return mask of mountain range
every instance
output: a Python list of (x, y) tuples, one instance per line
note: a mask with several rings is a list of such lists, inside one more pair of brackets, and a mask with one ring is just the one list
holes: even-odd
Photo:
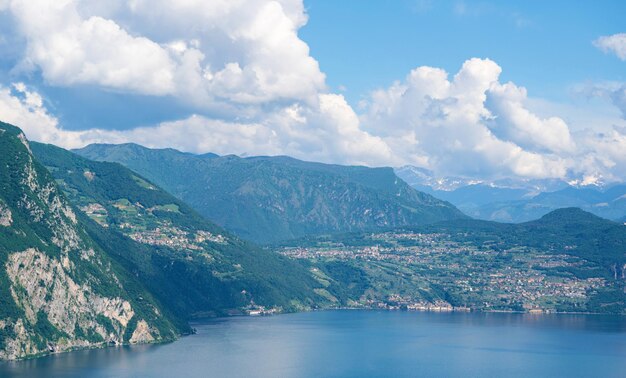
[(172, 340), (192, 331), (187, 322), (194, 317), (283, 312), (305, 310), (328, 305), (327, 294), (305, 265), (248, 243), (202, 217), (188, 206), (143, 177), (118, 164), (91, 161), (55, 146), (28, 142), (19, 128), (1, 123), (0, 132), (0, 253), (0, 360), (30, 357), (81, 348)]
[(115, 145), (89, 145), (74, 152), (91, 160), (117, 162), (144, 176), (187, 203), (203, 215), (243, 238), (259, 243), (265, 243), (297, 238), (305, 235), (370, 230), (386, 227), (421, 224), (466, 217), (449, 203), (414, 189), (398, 178), (391, 168), (372, 168), (357, 166), (343, 166), (306, 162), (287, 157), (253, 157), (219, 156), (212, 154), (196, 155), (169, 149), (154, 150), (133, 144)]
[(618, 221), (623, 221), (626, 217), (626, 184), (596, 185), (571, 185), (567, 182), (553, 179), (543, 180), (501, 180), (490, 182), (473, 181), (455, 177), (437, 178), (429, 170), (409, 166), (396, 169), (397, 175), (415, 188), (452, 203), (469, 216), (479, 219), (518, 223), (537, 219), (553, 210), (569, 207), (577, 207), (607, 219)]
[[(95, 145), (73, 152), (51, 145), (29, 142), (19, 128), (0, 122), (0, 359), (15, 359), (91, 347), (168, 341), (193, 331), (187, 322), (197, 317), (277, 313), (339, 307), (478, 310), (483, 311), (557, 311), (625, 313), (624, 285), (626, 274), (626, 226), (572, 208), (553, 211), (537, 220), (516, 225), (471, 219), (449, 203), (412, 188), (387, 168), (349, 167), (306, 162), (286, 157), (242, 157), (189, 154), (169, 149), (156, 150), (134, 145)], [(585, 192), (594, 202), (621, 193), (618, 187), (597, 193)], [(460, 186), (457, 193), (489, 203), (472, 192), (476, 187)], [(502, 190), (499, 199), (519, 194)]]
[(66, 150), (50, 145), (31, 143), (34, 155), (50, 172), (71, 203), (90, 218), (87, 228), (94, 238), (109, 246), (113, 254), (171, 309), (185, 318), (244, 313), (248, 309), (259, 307), (280, 307), (282, 312), (312, 308), (319, 299), (313, 291), (317, 284), (302, 266), (275, 254), (270, 253), (242, 240), (203, 217), (187, 205), (136, 173), (116, 163), (91, 161)]

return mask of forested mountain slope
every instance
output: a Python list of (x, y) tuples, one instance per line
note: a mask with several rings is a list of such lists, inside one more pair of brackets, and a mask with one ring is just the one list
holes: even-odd
[(46, 169), (38, 163), (31, 153), (29, 145), (20, 129), (0, 122), (0, 232), (0, 359), (12, 359), (70, 350), (76, 348), (101, 346), (111, 344), (152, 342), (175, 338), (180, 332), (163, 308), (134, 276), (107, 255), (102, 245), (90, 237), (75, 210), (68, 202)]
[(262, 309), (269, 311), (290, 311), (315, 307), (325, 300), (312, 290), (319, 286), (301, 265), (274, 253), (262, 250), (205, 219), (184, 203), (161, 189), (155, 184), (119, 164), (92, 161), (55, 146), (32, 143), (34, 154), (51, 172), (70, 200), (91, 219), (88, 229), (92, 236), (106, 246), (113, 255), (132, 271), (170, 308), (183, 317), (231, 314)]
[(450, 204), (413, 189), (396, 176), (391, 168), (374, 168), (332, 165), (306, 162), (286, 157), (260, 157), (240, 158), (235, 156), (195, 155), (170, 149), (156, 150), (132, 144), (119, 145), (91, 145), (76, 151), (80, 155), (96, 160), (118, 162), (141, 174), (192, 206), (203, 215), (246, 239), (261, 243), (289, 239), (311, 234), (372, 230), (388, 227), (422, 224), (466, 217)]

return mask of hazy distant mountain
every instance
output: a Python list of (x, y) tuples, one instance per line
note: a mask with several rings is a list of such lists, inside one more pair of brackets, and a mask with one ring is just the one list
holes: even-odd
[(235, 156), (195, 155), (169, 149), (155, 150), (132, 144), (119, 145), (91, 145), (76, 151), (80, 155), (96, 160), (118, 162), (145, 176), (192, 206), (205, 216), (244, 238), (258, 242), (268, 242), (293, 238), (313, 234), (367, 230), (407, 225), (414, 225), (465, 217), (462, 213), (452, 205), (412, 188), (396, 176), (391, 168), (375, 168), (333, 165), (306, 162), (286, 157), (258, 157), (240, 158)]
[(466, 180), (454, 178), (448, 179), (434, 179), (429, 171), (413, 167), (395, 169), (398, 175), (417, 189), (426, 191), (436, 197), (448, 201), (456, 206), (466, 214), (474, 218), (506, 222), (523, 222), (539, 218), (553, 210), (566, 207), (577, 207), (607, 219), (618, 220), (626, 216), (626, 185), (598, 186), (571, 186), (563, 180), (501, 180), (493, 182), (472, 183)]
[(452, 191), (458, 188), (479, 183), (482, 181), (474, 180), (470, 180), (459, 177), (435, 177), (432, 171), (426, 169), (413, 166), (404, 166), (395, 169), (395, 173), (412, 187), (430, 193), (440, 191)]
[[(529, 198), (489, 202), (475, 206), (470, 202), (460, 202), (452, 195), (441, 195), (442, 198), (447, 198), (450, 202), (455, 203), (467, 214), (476, 218), (500, 221), (521, 222), (539, 218), (553, 210), (565, 207), (577, 207), (607, 219), (618, 220), (626, 216), (626, 186), (620, 185), (605, 190), (569, 187), (558, 191), (540, 193)], [(488, 197), (491, 190), (487, 189), (482, 194)]]
[(423, 188), (430, 193), (430, 191), (441, 192), (450, 192), (463, 187), (479, 185), (487, 187), (524, 190), (530, 193), (535, 193), (560, 190), (568, 186), (567, 182), (557, 179), (514, 179), (508, 178), (489, 181), (478, 179), (470, 179), (461, 177), (449, 176), (437, 176), (430, 170), (413, 166), (404, 166), (395, 169), (396, 174), (410, 185), (416, 188)]

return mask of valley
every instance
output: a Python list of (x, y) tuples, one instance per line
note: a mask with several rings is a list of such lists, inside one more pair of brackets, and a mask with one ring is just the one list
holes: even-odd
[(227, 378), (384, 377), (623, 377), (626, 349), (626, 0), (600, 2), (460, 0), (433, 1), (223, 0), (0, 0), (0, 378), (223, 377)]
[(111, 254), (137, 275), (176, 315), (185, 320), (198, 317), (246, 314), (251, 311), (272, 309), (276, 312), (306, 310), (323, 304), (325, 300), (312, 290), (319, 285), (301, 265), (275, 254), (264, 251), (252, 244), (244, 241), (200, 215), (192, 208), (134, 172), (116, 163), (96, 162), (51, 145), (32, 143), (32, 149), (37, 158), (48, 168), (67, 197), (90, 220), (88, 230), (107, 247)]
[[(341, 308), (430, 311), (624, 314), (626, 307), (626, 227), (575, 208), (559, 209), (531, 222), (512, 224), (475, 220), (465, 216), (452, 205), (411, 188), (387, 169), (336, 166), (304, 162), (286, 158), (239, 158), (210, 155), (198, 156), (171, 150), (152, 150), (133, 145), (95, 147), (84, 150), (109, 154), (98, 160), (117, 160), (138, 166), (148, 177), (115, 162), (95, 161), (55, 146), (26, 141), (18, 128), (2, 123), (2, 142), (7, 146), (6, 169), (0, 171), (4, 190), (0, 200), (0, 232), (4, 232), (0, 252), (4, 269), (0, 271), (2, 358), (16, 359), (88, 347), (167, 341), (192, 331), (188, 322), (196, 318), (242, 315), (262, 315)], [(192, 201), (191, 205), (161, 189), (160, 184), (174, 185), (180, 196), (213, 200), (208, 202)], [(239, 224), (231, 230), (210, 221), (212, 213), (229, 225)], [(197, 169), (210, 175), (193, 182), (190, 177)], [(259, 235), (263, 248), (242, 238)], [(185, 173), (172, 179), (173, 172)]]

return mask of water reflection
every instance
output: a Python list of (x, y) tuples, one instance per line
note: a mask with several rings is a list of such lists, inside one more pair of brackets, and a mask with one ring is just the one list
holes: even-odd
[(417, 375), (462, 376), (619, 376), (626, 353), (626, 322), (624, 318), (611, 316), (448, 313), (422, 313), (371, 311), (327, 311), (258, 318), (216, 319), (194, 324), (199, 333), (169, 344), (126, 347), (74, 352), (27, 361), (0, 363), (0, 377), (68, 377), (231, 376), (306, 377), (329, 376), (413, 376)]
[[(81, 350), (34, 359), (19, 361), (0, 362), (0, 376), (31, 377), (48, 377), (53, 376), (82, 377), (88, 370), (108, 365), (114, 360), (116, 365), (125, 366), (131, 365), (137, 354), (146, 353), (158, 349), (162, 345), (139, 345), (87, 350)], [(49, 374), (54, 371), (54, 375)]]

